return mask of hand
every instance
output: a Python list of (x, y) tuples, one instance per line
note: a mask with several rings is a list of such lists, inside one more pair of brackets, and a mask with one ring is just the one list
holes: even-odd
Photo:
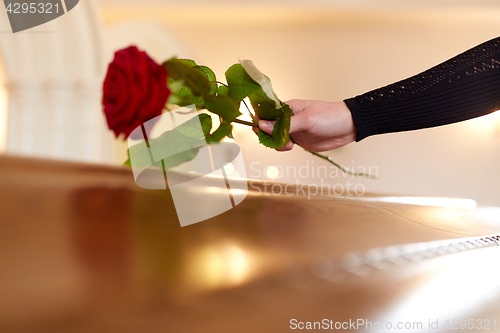
[[(290, 107), (292, 111), (290, 134), (294, 142), (295, 142), (305, 149), (310, 151), (317, 152), (327, 151), (341, 147), (356, 140), (356, 129), (350, 111), (344, 102), (330, 102), (306, 100), (297, 100), (291, 100), (286, 102)], [(259, 128), (266, 133), (272, 135), (272, 131), (275, 121), (259, 120)], [(293, 147), (293, 142), (288, 142), (285, 147), (277, 150), (282, 151), (290, 151)]]

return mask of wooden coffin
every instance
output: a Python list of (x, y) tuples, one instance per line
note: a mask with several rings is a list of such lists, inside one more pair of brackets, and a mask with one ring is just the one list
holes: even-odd
[[(288, 188), (288, 194), (269, 195), (262, 191), (269, 183), (248, 180), (250, 192), (244, 201), (235, 208), (201, 223), (180, 228), (169, 190), (145, 190), (136, 186), (130, 169), (125, 168), (9, 157), (0, 157), (0, 332), (286, 332), (320, 324), (353, 329), (352, 323), (378, 325), (392, 323), (422, 322), (422, 326), (408, 331), (423, 332), (438, 321), (439, 328), (428, 331), (452, 331), (452, 321), (445, 327), (447, 320), (480, 320), (493, 331), (493, 322), (500, 311), (500, 274), (497, 265), (500, 255), (492, 239), (468, 247), (467, 243), (446, 248), (453, 240), (500, 233), (496, 208), (456, 208), (388, 202), (375, 195), (360, 197), (311, 196), (294, 185)], [(389, 246), (445, 240), (438, 249), (384, 248)], [(356, 326), (357, 331), (377, 331), (367, 326)], [(401, 251), (387, 261), (392, 251)]]

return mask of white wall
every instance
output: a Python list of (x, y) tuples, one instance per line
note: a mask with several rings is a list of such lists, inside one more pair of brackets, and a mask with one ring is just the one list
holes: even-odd
[[(0, 10), (0, 51), (6, 76), (0, 81), (7, 84), (8, 104), (6, 153), (30, 157), (50, 158), (92, 162), (109, 162), (111, 158), (111, 136), (105, 127), (101, 103), (102, 80), (104, 76), (106, 63), (100, 23), (97, 17), (96, 0), (88, 0), (82, 2), (72, 10), (57, 19), (31, 29), (14, 34), (10, 32), (10, 27), (6, 12)], [(0, 113), (0, 137), (4, 135), (1, 125), (5, 111)]]
[[(452, 7), (391, 10), (387, 5), (384, 10), (368, 9), (364, 7), (345, 9), (318, 9), (278, 6), (269, 7), (255, 6), (240, 7), (214, 6), (179, 7), (171, 6), (113, 6), (103, 6), (103, 15), (107, 26), (140, 19), (154, 20), (170, 30), (194, 53), (197, 61), (212, 67), (221, 77), (228, 67), (240, 58), (252, 59), (259, 68), (269, 75), (278, 94), (284, 100), (295, 98), (332, 100), (341, 100), (416, 74), (476, 45), (500, 34), (500, 7)], [(500, 205), (500, 181), (497, 170), (500, 160), (500, 138), (492, 128), (490, 122), (473, 121), (439, 128), (405, 133), (383, 135), (366, 139), (331, 153), (334, 158), (347, 165), (376, 166), (379, 171), (380, 180), (362, 180), (349, 178), (323, 179), (323, 183), (363, 183), (368, 191), (403, 194), (475, 198), (479, 203)], [(236, 133), (237, 141), (243, 148), (249, 176), (256, 175), (250, 168), (250, 163), (259, 161), (261, 170), (268, 165), (285, 166), (289, 165), (302, 166), (314, 162), (316, 166), (324, 163), (297, 148), (292, 153), (278, 153), (257, 145), (256, 138), (246, 128)], [(319, 184), (321, 179), (313, 176), (300, 181)], [(294, 176), (280, 180), (295, 181)]]

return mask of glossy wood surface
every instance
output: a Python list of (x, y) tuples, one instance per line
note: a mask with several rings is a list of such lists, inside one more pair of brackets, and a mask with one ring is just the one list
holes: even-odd
[[(332, 279), (322, 278), (317, 269), (324, 258), (341, 259), (344, 254), (382, 246), (466, 237), (500, 232), (500, 223), (486, 223), (470, 210), (397, 204), (342, 197), (307, 196), (294, 187), (295, 195), (266, 195), (262, 190), (265, 183), (252, 181), (248, 197), (234, 209), (198, 224), (180, 228), (169, 191), (140, 189), (136, 186), (130, 169), (124, 168), (8, 157), (0, 157), (0, 332), (290, 332), (290, 320), (314, 321), (329, 318), (336, 321), (355, 320), (359, 318), (382, 318), (413, 292), (431, 282), (440, 274), (472, 260), (478, 264), (484, 250), (475, 251), (472, 259), (463, 260), (454, 255), (385, 271), (377, 271), (362, 277), (339, 271)], [(495, 316), (500, 308), (500, 297), (492, 289), (487, 308), (475, 307), (466, 310), (472, 315)], [(462, 288), (471, 288), (482, 279), (472, 275)], [(484, 273), (497, 274), (496, 270), (488, 271), (492, 266), (485, 263)], [(488, 251), (494, 258), (499, 252)], [(481, 299), (469, 302), (483, 304)]]

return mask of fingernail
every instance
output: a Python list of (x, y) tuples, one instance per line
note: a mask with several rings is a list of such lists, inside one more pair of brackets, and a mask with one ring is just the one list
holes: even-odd
[(273, 125), (272, 127), (272, 122), (270, 121), (263, 120), (259, 120), (259, 127), (261, 128), (265, 128), (272, 129)]

